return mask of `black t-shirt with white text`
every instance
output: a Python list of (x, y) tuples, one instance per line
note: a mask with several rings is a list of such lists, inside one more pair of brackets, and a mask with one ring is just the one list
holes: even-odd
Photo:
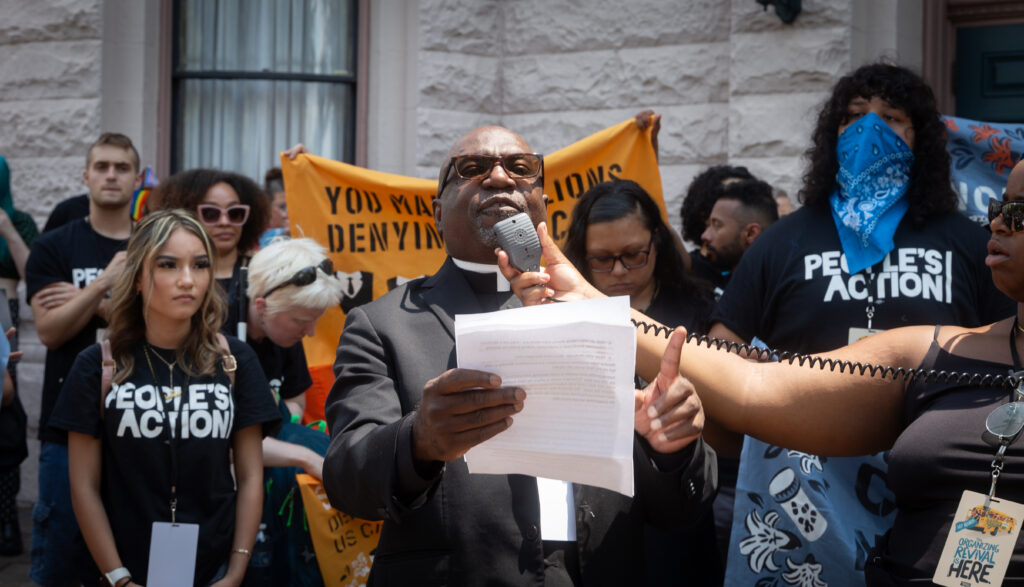
[(920, 230), (905, 216), (894, 236), (895, 247), (880, 264), (851, 276), (845, 269), (845, 259), (830, 211), (805, 206), (770, 226), (746, 251), (713, 313), (712, 322), (721, 322), (747, 342), (756, 336), (774, 349), (805, 353), (821, 352), (848, 345), (850, 327), (867, 328), (869, 297), (873, 298), (874, 314), (870, 326), (875, 329), (889, 329), (908, 325), (945, 324), (972, 327), (987, 324), (1014, 314), (1015, 304), (995, 287), (985, 262), (988, 232), (958, 212), (930, 218)]
[(256, 354), (272, 391), (284, 399), (293, 398), (305, 392), (311, 387), (313, 382), (309, 373), (302, 343), (300, 342), (288, 348), (281, 347), (273, 343), (268, 336), (259, 342), (250, 338), (246, 341)]
[[(27, 299), (30, 303), (32, 297), (47, 285), (58, 282), (69, 282), (79, 289), (84, 288), (101, 273), (118, 251), (124, 250), (128, 241), (107, 238), (94, 231), (85, 219), (78, 219), (39, 236), (33, 244), (25, 267)], [(68, 371), (79, 352), (97, 341), (96, 329), (105, 328), (106, 322), (94, 315), (85, 327), (57, 349), (48, 349), (46, 355), (39, 432), (39, 440), (66, 444), (66, 436), (48, 426), (49, 417)]]
[[(169, 370), (166, 363), (175, 360), (172, 350), (155, 349), (141, 344), (134, 352), (134, 367), (130, 376), (121, 384), (113, 384), (100, 414), (101, 354), (98, 343), (83, 351), (75, 361), (50, 419), (52, 427), (98, 437), (102, 444), (101, 493), (120, 558), (133, 576), (144, 579), (147, 574), (152, 522), (170, 522), (170, 489), (173, 479), (169, 438), (173, 436), (177, 454), (177, 521), (200, 524), (196, 585), (207, 585), (221, 564), (228, 560), (234, 531), (236, 490), (231, 471), (230, 451), (233, 434), (247, 426), (263, 424), (265, 434), (280, 419), (254, 351), (230, 336), (229, 347), (238, 364), (233, 390), (228, 376), (219, 367), (216, 376), (189, 377), (176, 365), (173, 375), (174, 387), (169, 387)], [(154, 373), (161, 390), (154, 388)]]

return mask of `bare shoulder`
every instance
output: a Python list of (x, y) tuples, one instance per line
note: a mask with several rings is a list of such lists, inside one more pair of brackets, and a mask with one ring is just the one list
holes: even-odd
[(1008, 363), (1012, 362), (1009, 344), (1013, 318), (1008, 318), (992, 324), (973, 328), (949, 326), (944, 326), (939, 334), (938, 341), (942, 348), (952, 354), (959, 356), (981, 360)]
[(922, 325), (891, 329), (860, 340), (849, 346), (834, 352), (845, 359), (913, 368), (921, 364), (932, 347), (936, 344), (945, 351), (955, 355), (984, 360), (1010, 362), (1010, 355), (1007, 341), (1012, 318), (991, 324), (975, 327)]
[[(862, 339), (848, 346), (831, 353), (846, 360), (908, 368), (917, 367), (924, 359), (936, 336), (936, 327), (932, 325), (924, 325), (897, 328), (884, 331)], [(947, 327), (941, 327), (939, 332), (944, 332)]]

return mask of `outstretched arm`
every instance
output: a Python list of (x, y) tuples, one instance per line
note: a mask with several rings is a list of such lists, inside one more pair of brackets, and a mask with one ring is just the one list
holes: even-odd
[[(694, 383), (708, 417), (734, 431), (749, 434), (770, 443), (819, 454), (842, 456), (872, 453), (890, 447), (899, 432), (904, 382), (863, 375), (852, 375), (785, 363), (755, 363), (728, 352), (699, 345), (692, 341), (685, 344), (681, 354), (679, 372)], [(510, 266), (504, 253), (499, 253), (499, 265), (518, 296), (528, 305), (548, 302), (550, 298), (565, 300), (599, 297), (603, 295), (585, 281), (552, 241), (542, 225), (538, 231), (547, 265), (539, 272), (520, 273)], [(822, 356), (875, 363), (915, 366), (922, 360), (931, 340), (932, 327), (911, 327), (882, 333)], [(641, 329), (637, 333), (636, 371), (642, 378), (654, 380), (669, 340), (653, 328)], [(662, 325), (633, 309), (631, 318), (657, 327)]]

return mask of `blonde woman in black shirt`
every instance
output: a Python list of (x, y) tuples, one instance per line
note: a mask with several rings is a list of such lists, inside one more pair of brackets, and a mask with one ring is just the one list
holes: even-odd
[[(115, 369), (111, 384), (103, 383), (101, 345), (92, 345), (78, 356), (61, 393), (50, 424), (68, 431), (72, 502), (89, 551), (108, 582), (119, 587), (145, 583), (150, 566), (188, 567), (188, 557), (169, 561), (159, 558), (170, 549), (159, 539), (168, 531), (177, 545), (196, 549), (194, 585), (239, 586), (256, 537), (262, 504), (262, 464), (261, 441), (264, 426), (279, 420), (265, 379), (253, 351), (237, 340), (219, 338), (218, 331), (223, 318), (223, 300), (213, 291), (212, 244), (199, 222), (181, 210), (151, 213), (137, 227), (128, 244), (126, 264), (111, 297), (110, 349)], [(183, 528), (197, 533), (189, 539), (176, 533)], [(101, 400), (101, 391), (109, 385), (109, 391)]]

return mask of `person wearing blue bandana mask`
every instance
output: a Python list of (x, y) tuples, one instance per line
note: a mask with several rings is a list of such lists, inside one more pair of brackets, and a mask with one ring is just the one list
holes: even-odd
[[(957, 211), (958, 199), (951, 187), (943, 127), (932, 92), (918, 75), (900, 66), (878, 63), (864, 66), (841, 78), (818, 114), (799, 197), (803, 207), (773, 224), (746, 250), (712, 316), (711, 336), (742, 342), (760, 341), (774, 349), (813, 354), (838, 348), (882, 330), (914, 324), (948, 324), (975, 328), (1014, 314), (1014, 304), (996, 289), (984, 264), (988, 233)], [(725, 585), (787, 584), (782, 575), (816, 578), (815, 584), (842, 585), (863, 584), (868, 552), (891, 525), (896, 505), (887, 483), (887, 465), (881, 455), (829, 459), (737, 437), (711, 438), (706, 438), (721, 456), (742, 452)], [(807, 517), (793, 516), (781, 503), (781, 482), (807, 496)]]
[[(908, 207), (908, 201), (904, 198), (909, 182), (909, 171), (914, 158), (910, 146), (874, 112), (868, 112), (844, 129), (838, 139), (837, 150), (840, 167), (837, 177), (837, 188), (829, 198), (833, 216), (850, 272), (856, 273), (882, 260), (893, 249), (893, 236)], [(876, 96), (875, 101), (885, 102)]]

